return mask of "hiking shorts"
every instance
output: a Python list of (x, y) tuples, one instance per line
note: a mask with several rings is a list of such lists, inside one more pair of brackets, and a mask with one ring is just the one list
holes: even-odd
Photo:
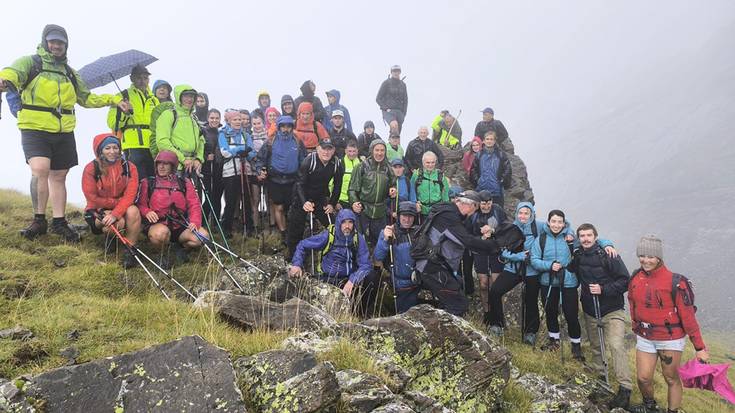
[(661, 350), (667, 350), (683, 352), (686, 342), (686, 336), (679, 339), (671, 340), (649, 340), (641, 336), (636, 335), (637, 340), (636, 349), (642, 352), (654, 354)]
[(404, 124), (405, 114), (400, 110), (396, 109), (392, 109), (389, 111), (382, 111), (383, 120), (388, 124), (395, 120), (400, 125)]
[(50, 159), (50, 170), (65, 170), (77, 165), (78, 161), (75, 138), (73, 132), (59, 133), (52, 133), (44, 131), (32, 130), (21, 130), (22, 146), (27, 164), (32, 157), (44, 157)]
[(504, 264), (500, 262), (497, 255), (474, 254), (474, 267), (475, 271), (479, 274), (485, 274), (487, 275), (495, 273), (502, 273), (504, 266)]
[(271, 199), (274, 204), (283, 205), (287, 205), (291, 204), (293, 192), (292, 191), (294, 184), (281, 184), (268, 181), (267, 186), (268, 193)]

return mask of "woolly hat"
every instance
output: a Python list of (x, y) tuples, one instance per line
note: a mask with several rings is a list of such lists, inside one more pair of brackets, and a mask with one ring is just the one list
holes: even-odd
[(656, 257), (663, 260), (663, 244), (662, 240), (655, 235), (650, 234), (642, 237), (639, 242), (637, 246), (636, 251), (637, 256), (649, 256)]

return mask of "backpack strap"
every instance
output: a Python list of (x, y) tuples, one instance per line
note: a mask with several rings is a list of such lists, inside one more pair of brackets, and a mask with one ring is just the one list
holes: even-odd
[(539, 243), (541, 251), (541, 255), (540, 259), (543, 260), (544, 256), (544, 252), (547, 238), (547, 234), (546, 232), (542, 232), (539, 237)]
[[(120, 127), (120, 120), (122, 116), (122, 112), (119, 107), (116, 110), (114, 133), (116, 133), (123, 128)], [(123, 100), (128, 101), (129, 99), (129, 93), (128, 89), (124, 89), (121, 93)]]
[(32, 65), (27, 78), (23, 84), (20, 89), (22, 90), (26, 88), (41, 72), (47, 72), (56, 73), (67, 77), (74, 87), (75, 91), (78, 89), (78, 83), (76, 78), (71, 68), (68, 64), (64, 63), (64, 72), (53, 70), (45, 70), (43, 67), (43, 62), (41, 57), (37, 54), (31, 56), (32, 61)]
[(535, 218), (531, 224), (531, 228), (532, 234), (534, 238), (537, 238), (539, 234), (538, 233), (538, 229), (537, 220), (536, 222)]

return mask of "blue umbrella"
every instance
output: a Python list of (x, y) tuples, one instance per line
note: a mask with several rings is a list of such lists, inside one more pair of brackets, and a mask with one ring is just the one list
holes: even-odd
[(127, 51), (100, 58), (80, 69), (79, 74), (86, 85), (91, 89), (97, 88), (114, 81), (117, 86), (116, 80), (131, 74), (133, 68), (137, 65), (146, 66), (158, 60), (157, 58), (146, 53), (133, 49)]

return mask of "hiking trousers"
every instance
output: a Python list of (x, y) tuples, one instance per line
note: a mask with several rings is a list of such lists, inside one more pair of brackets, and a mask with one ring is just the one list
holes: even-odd
[[(603, 329), (606, 350), (609, 351), (612, 358), (612, 366), (615, 372), (615, 376), (621, 387), (628, 389), (632, 389), (631, 371), (628, 362), (624, 339), (626, 331), (626, 325), (625, 310), (619, 309), (605, 315), (601, 318)], [(584, 313), (584, 319), (587, 336), (590, 342), (590, 346), (593, 356), (589, 361), (597, 373), (601, 375), (604, 374), (604, 367), (602, 363), (600, 345), (596, 317)]]
[[(370, 271), (366, 277), (358, 284), (354, 285), (351, 295), (350, 300), (352, 304), (352, 311), (354, 315), (364, 319), (371, 318), (379, 316), (379, 311), (376, 307), (378, 294), (380, 285), (380, 273), (377, 271)], [(349, 279), (348, 277), (340, 278), (330, 277), (323, 274), (320, 280), (342, 289)]]
[(549, 293), (549, 286), (541, 286), (541, 298), (545, 308), (546, 324), (549, 334), (560, 332), (559, 322), (558, 318), (559, 314), (558, 310), (560, 297), (562, 301), (562, 310), (567, 323), (569, 339), (573, 342), (579, 342), (581, 335), (581, 328), (578, 317), (579, 303), (577, 288), (562, 288), (561, 297), (559, 287), (552, 287)]
[(448, 312), (455, 315), (460, 316), (464, 315), (468, 309), (469, 305), (467, 298), (463, 293), (461, 276), (459, 273), (456, 277), (445, 269), (440, 269), (434, 272), (421, 273), (420, 276), (422, 288), (430, 290), (438, 300), (442, 308)]
[(371, 249), (375, 248), (380, 232), (385, 228), (387, 219), (386, 216), (380, 216), (376, 218), (369, 218), (364, 211), (358, 217), (361, 235), (362, 233)]
[[(505, 319), (503, 307), (502, 297), (524, 280), (518, 275), (508, 271), (503, 271), (492, 285), (489, 294), (490, 316), (489, 325), (496, 326), (505, 327)], [(538, 301), (540, 286), (538, 276), (526, 276), (525, 279), (525, 325), (524, 334), (529, 333), (538, 333), (540, 322)]]
[(204, 188), (205, 189), (211, 203), (211, 209), (208, 201), (202, 196), (202, 205), (204, 216), (213, 217), (219, 220), (222, 212), (221, 205), (221, 201), (224, 190), (224, 187), (222, 175), (222, 164), (214, 161), (206, 161), (202, 168)]
[[(287, 234), (288, 260), (292, 258), (298, 244), (304, 237), (305, 230), (309, 225), (309, 213), (303, 210), (303, 205), (294, 200), (288, 213), (287, 230)], [(323, 209), (325, 204), (316, 202), (313, 214), (314, 218), (314, 234), (318, 234), (317, 221), (325, 228), (329, 225), (329, 220)]]

